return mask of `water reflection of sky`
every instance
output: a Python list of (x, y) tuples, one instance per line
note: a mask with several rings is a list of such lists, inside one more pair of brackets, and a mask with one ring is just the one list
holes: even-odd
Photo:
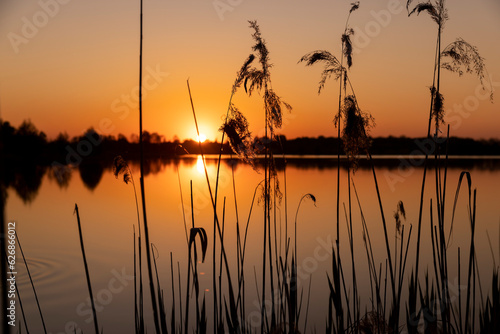
[[(96, 293), (101, 291), (101, 298), (107, 303), (98, 315), (104, 329), (129, 331), (133, 326), (133, 285), (125, 279), (120, 293), (112, 293), (108, 304), (106, 290), (117, 271), (129, 275), (133, 272), (133, 234), (137, 229), (137, 217), (133, 187), (114, 178), (109, 167), (86, 166), (73, 169), (59, 179), (51, 169), (37, 169), (34, 178), (21, 181), (22, 176), (14, 176), (9, 184), (6, 218), (17, 222), (17, 229), (29, 264), (33, 266), (42, 307), (46, 310), (48, 326), (53, 332), (63, 332), (68, 321), (74, 321), (87, 332), (92, 328), (85, 315), (87, 296), (75, 217), (73, 211), (76, 202), (79, 206), (90, 272)], [(280, 166), (278, 176), (281, 191), (287, 196), (277, 203), (276, 229), (278, 237), (278, 253), (284, 254), (285, 234), (293, 238), (293, 226), (298, 203), (304, 194), (311, 193), (318, 199), (315, 207), (311, 201), (303, 202), (297, 215), (298, 231), (298, 261), (302, 277), (299, 284), (306, 289), (312, 276), (310, 324), (322, 329), (328, 308), (326, 273), (331, 273), (331, 260), (326, 257), (336, 237), (336, 162), (323, 163), (320, 168), (310, 166), (312, 162), (289, 162), (285, 172)], [(213, 216), (201, 156), (188, 159), (162, 161), (156, 160), (146, 165), (146, 197), (151, 239), (158, 250), (159, 273), (164, 289), (170, 291), (170, 251), (175, 265), (179, 260), (182, 278), (186, 271), (187, 248), (185, 226), (191, 227), (193, 213), (196, 227), (205, 227), (209, 237), (209, 255), (213, 244)], [(221, 164), (218, 204), (219, 218), (223, 223), (229, 262), (236, 264), (235, 248), (236, 222), (242, 227), (249, 221), (247, 248), (247, 313), (255, 309), (256, 294), (253, 270), (259, 275), (262, 258), (262, 207), (259, 190), (249, 219), (253, 195), (256, 187), (263, 178), (263, 170), (255, 171), (250, 166), (225, 160)], [(477, 189), (477, 213), (476, 250), (481, 277), (489, 281), (493, 263), (486, 233), (490, 234), (497, 265), (500, 260), (498, 238), (500, 219), (500, 169), (485, 162), (477, 166), (451, 167), (448, 172), (446, 223), (449, 224), (458, 178), (463, 167), (471, 171), (473, 188)], [(400, 170), (397, 165), (377, 166), (377, 175), (384, 206), (391, 246), (398, 242), (393, 215), (399, 200), (403, 201), (406, 209), (405, 234), (413, 226), (409, 260), (413, 262), (422, 169)], [(353, 177), (372, 243), (375, 259), (385, 264), (386, 255), (384, 239), (373, 178), (370, 170), (361, 166)], [(459, 197), (453, 236), (448, 250), (450, 271), (456, 279), (459, 246), (463, 263), (468, 256), (471, 229), (467, 220), (467, 191), (465, 183)], [(423, 267), (431, 271), (432, 255), (429, 214), (430, 198), (435, 198), (435, 177), (433, 171), (428, 174), (422, 231), (422, 251)], [(353, 233), (358, 280), (368, 275), (361, 223), (361, 214), (353, 191), (352, 204)], [(25, 299), (25, 309), (33, 326), (37, 326), (37, 311), (26, 279), (20, 279), (20, 290)], [(200, 265), (200, 284), (207, 297), (211, 301), (211, 261)], [(341, 257), (348, 263), (349, 258), (346, 217), (342, 210), (340, 230)], [(349, 208), (346, 170), (341, 170), (341, 207)], [(368, 283), (359, 283), (362, 303), (369, 303), (370, 291)], [(214, 191), (216, 166), (213, 160), (207, 160), (210, 183)], [(138, 188), (139, 166), (132, 162), (131, 167)], [(350, 267), (345, 266), (346, 281), (350, 276)], [(54, 275), (39, 275), (42, 270)], [(489, 286), (489, 282), (481, 282), (483, 286)], [(395, 176), (399, 182), (391, 183)], [(466, 275), (462, 272), (462, 283)], [(21, 190), (23, 183), (27, 190)]]

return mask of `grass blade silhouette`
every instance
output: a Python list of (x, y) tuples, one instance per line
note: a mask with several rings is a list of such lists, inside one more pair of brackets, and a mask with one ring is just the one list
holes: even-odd
[(100, 333), (98, 324), (97, 315), (95, 307), (95, 304), (93, 296), (91, 282), (86, 257), (84, 246), (83, 237), (81, 227), (79, 212), (77, 204), (75, 204), (74, 214), (75, 213), (77, 217), (77, 218), (79, 234), (81, 250), (85, 269), (87, 284), (90, 298), (93, 316), (94, 325), (95, 333), (98, 334)]
[(144, 148), (143, 142), (142, 103), (143, 99), (142, 92), (142, 67), (143, 45), (143, 0), (140, 0), (140, 35), (139, 70), (139, 129), (140, 163), (140, 183), (142, 203), (144, 229), (146, 250), (146, 254), (150, 292), (155, 328), (157, 333), (161, 333), (157, 302), (156, 297), (152, 267), (151, 253), (150, 249), (149, 230), (147, 220), (145, 191), (144, 180)]
[(38, 298), (33, 280), (32, 279), (30, 271), (27, 262), (25, 258), (19, 238), (16, 232), (16, 240), (20, 250), (28, 275), (30, 282), (31, 285), (34, 293), (35, 299), (40, 317), (42, 322), (43, 329), (45, 334), (47, 334), (46, 326)]

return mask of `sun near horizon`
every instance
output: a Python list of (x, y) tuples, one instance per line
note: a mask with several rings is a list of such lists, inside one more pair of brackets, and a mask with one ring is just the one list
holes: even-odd
[[(338, 83), (330, 77), (319, 96), (317, 91), (322, 68), (297, 63), (302, 56), (314, 50), (327, 50), (339, 57), (340, 39), (351, 0), (311, 4), (295, 0), (268, 4), (248, 1), (221, 14), (208, 2), (192, 8), (188, 3), (144, 3), (143, 98), (143, 129), (164, 135), (166, 139), (197, 139), (186, 83), (189, 78), (200, 129), (210, 141), (217, 138), (227, 110), (235, 74), (252, 51), (252, 31), (248, 26), (248, 20), (257, 20), (269, 50), (273, 87), (282, 99), (294, 107), (291, 113), (285, 112), (281, 133), (288, 138), (325, 136), (336, 136), (336, 131), (332, 121), (338, 107)], [(66, 131), (71, 137), (81, 135), (89, 126), (106, 135), (138, 133), (138, 106), (139, 22), (135, 4), (91, 1), (60, 4), (58, 14), (44, 22), (33, 22), (34, 15), (42, 16), (44, 9), (34, 0), (3, 5), (0, 15), (0, 51), (0, 118), (16, 127), (28, 118), (51, 139)], [(376, 121), (371, 136), (421, 137), (426, 135), (435, 44), (435, 24), (426, 14), (408, 17), (404, 2), (372, 3), (361, 1), (360, 7), (352, 16), (349, 23), (353, 30), (354, 63), (349, 72), (361, 109), (371, 113)], [(443, 47), (461, 37), (476, 47), (486, 63), (488, 76), (484, 81), (493, 90), (500, 86), (500, 40), (500, 4), (495, 0), (463, 1), (448, 2), (449, 18), (443, 31)], [(450, 135), (478, 139), (499, 138), (500, 115), (497, 103), (490, 103), (477, 78), (468, 74), (461, 76), (443, 70), (441, 86), (445, 101), (446, 121), (451, 127)], [(250, 98), (240, 86), (232, 101), (247, 118), (253, 135), (259, 136), (264, 126), (263, 104), (256, 92)]]
[(205, 142), (207, 140), (207, 136), (203, 133), (200, 133), (200, 134), (196, 136), (196, 141), (200, 142), (201, 143)]

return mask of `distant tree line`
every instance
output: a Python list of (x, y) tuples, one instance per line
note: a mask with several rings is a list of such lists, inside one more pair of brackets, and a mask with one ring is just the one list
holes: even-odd
[[(43, 131), (39, 131), (30, 120), (25, 120), (17, 129), (8, 122), (0, 119), (0, 151), (2, 158), (11, 164), (26, 163), (35, 163), (43, 165), (75, 165), (98, 161), (106, 165), (110, 164), (116, 155), (121, 155), (130, 160), (135, 160), (139, 157), (138, 136), (133, 134), (129, 140), (124, 134), (102, 136), (91, 127), (81, 135), (70, 138), (67, 133), (60, 133), (54, 140), (48, 140), (47, 136)], [(424, 138), (392, 137), (377, 137), (371, 140), (371, 151), (373, 155), (420, 155), (426, 153), (433, 155), (436, 150), (441, 154), (458, 155), (500, 155), (500, 139), (479, 140), (451, 137), (448, 143), (433, 143), (432, 139)], [(283, 135), (279, 135), (277, 140), (272, 142), (272, 151), (278, 156), (282, 154), (305, 155), (337, 155), (338, 145), (338, 138), (320, 136), (315, 138), (307, 137), (288, 139)], [(181, 141), (175, 137), (173, 141), (167, 141), (163, 135), (153, 132), (144, 131), (143, 136), (145, 157), (151, 159), (173, 158), (187, 154), (200, 154), (200, 146), (198, 142), (193, 140), (187, 140)], [(204, 154), (218, 154), (220, 150), (220, 143), (216, 142), (205, 141), (201, 145)], [(255, 153), (259, 155), (262, 138), (254, 138), (254, 145)], [(225, 154), (233, 153), (230, 146), (226, 142), (221, 153)]]
[[(76, 171), (86, 187), (91, 190), (95, 189), (99, 183), (105, 170), (111, 167), (114, 157), (120, 155), (135, 165), (139, 155), (137, 137), (128, 139), (122, 134), (116, 136), (101, 136), (91, 127), (81, 135), (71, 138), (66, 133), (62, 133), (52, 140), (48, 140), (46, 134), (35, 127), (29, 120), (25, 121), (17, 128), (0, 119), (0, 186), (4, 189), (11, 187), (24, 202), (29, 203), (36, 197), (44, 175), (53, 180), (61, 187), (67, 187)], [(372, 139), (372, 151), (378, 155), (420, 155), (433, 152), (437, 149), (443, 155), (446, 147), (450, 155), (500, 155), (500, 141), (496, 139), (486, 140), (478, 140), (459, 138), (450, 138), (449, 142), (436, 143), (426, 138), (387, 137)], [(144, 141), (146, 161), (145, 174), (157, 174), (165, 164), (178, 164), (176, 157), (188, 154), (199, 154), (199, 143), (193, 140), (181, 141), (177, 139), (166, 141), (164, 137), (156, 133), (144, 132)], [(272, 144), (272, 149), (278, 159), (283, 153), (291, 155), (337, 155), (337, 138), (329, 137), (287, 139), (284, 135)], [(298, 167), (331, 168), (336, 165), (328, 159), (287, 159), (287, 163)], [(220, 143), (207, 141), (202, 144), (204, 154), (219, 154)], [(379, 162), (389, 167), (397, 167), (398, 159)], [(262, 138), (256, 138), (253, 144), (256, 154), (262, 145)], [(223, 154), (231, 153), (231, 148), (226, 143), (223, 147)], [(475, 162), (468, 160), (460, 163), (465, 167)], [(277, 160), (277, 169), (283, 168), (283, 161)], [(195, 158), (188, 163), (195, 163)], [(227, 163), (236, 163), (228, 160)], [(236, 154), (233, 159), (238, 159)]]

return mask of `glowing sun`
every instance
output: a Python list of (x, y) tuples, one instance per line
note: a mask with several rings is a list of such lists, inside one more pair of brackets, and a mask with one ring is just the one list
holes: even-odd
[(196, 140), (200, 142), (205, 142), (207, 140), (207, 136), (205, 134), (201, 133), (200, 134), (195, 137), (197, 137)]

